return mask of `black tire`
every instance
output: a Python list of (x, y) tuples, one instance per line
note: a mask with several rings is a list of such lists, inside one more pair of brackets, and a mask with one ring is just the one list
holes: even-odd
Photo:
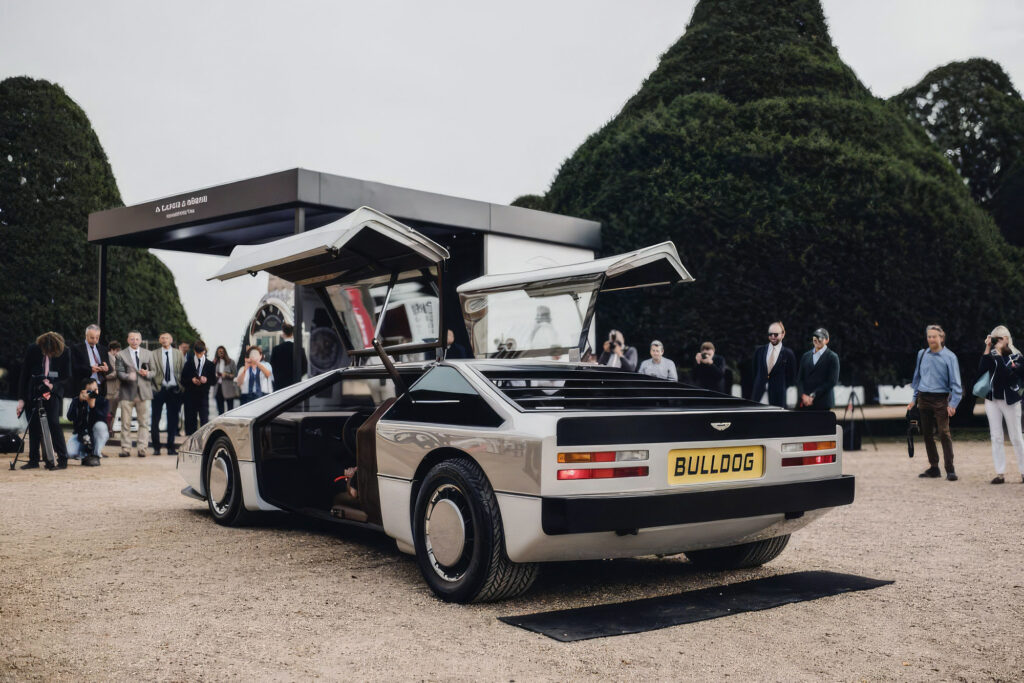
[[(519, 595), (530, 587), (538, 574), (537, 563), (514, 563), (507, 557), (500, 511), (494, 492), (485, 475), (477, 464), (467, 459), (456, 458), (439, 463), (428, 472), (418, 493), (413, 513), (415, 547), (418, 564), (427, 583), (436, 595), (443, 600), (457, 603), (498, 601)], [(429, 525), (431, 517), (448, 523), (437, 532), (438, 544), (432, 541)], [(454, 519), (458, 524), (449, 523)]]
[[(245, 509), (237, 459), (230, 440), (225, 436), (220, 436), (214, 442), (204, 463), (203, 474), (203, 484), (209, 508), (215, 522), (225, 526), (239, 526), (245, 524), (250, 518), (250, 513)], [(224, 476), (226, 480), (223, 492), (216, 501), (211, 490), (211, 475), (216, 467), (219, 471), (218, 476)]]
[(764, 540), (732, 546), (702, 550), (690, 551), (685, 553), (690, 562), (699, 567), (709, 569), (739, 569), (755, 567), (766, 563), (778, 557), (787, 545), (790, 538), (789, 534)]

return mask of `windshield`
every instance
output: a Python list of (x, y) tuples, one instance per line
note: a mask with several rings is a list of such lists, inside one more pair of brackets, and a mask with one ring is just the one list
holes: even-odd
[(602, 275), (581, 278), (568, 278), (538, 283), (534, 286), (489, 292), (475, 292), (461, 297), (470, 335), (477, 357), (542, 357), (564, 360), (570, 350), (579, 348), (581, 337), (589, 328), (594, 296), (602, 281)]

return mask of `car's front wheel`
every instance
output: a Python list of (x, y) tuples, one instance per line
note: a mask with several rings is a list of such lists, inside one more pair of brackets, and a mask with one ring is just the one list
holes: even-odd
[(731, 546), (685, 552), (687, 558), (696, 566), (709, 569), (739, 569), (759, 566), (776, 558), (785, 548), (790, 538), (789, 534), (763, 540)]
[(227, 526), (237, 526), (245, 523), (248, 517), (245, 510), (237, 460), (230, 440), (224, 436), (219, 436), (213, 444), (203, 470), (203, 482), (207, 497), (208, 506), (215, 521), (219, 524)]
[(539, 569), (535, 563), (513, 563), (506, 555), (501, 515), (495, 494), (483, 471), (472, 460), (457, 458), (439, 463), (428, 472), (418, 493), (414, 509), (414, 532), (417, 561), (427, 584), (443, 600), (462, 603), (496, 601), (516, 596), (528, 589), (536, 578)]

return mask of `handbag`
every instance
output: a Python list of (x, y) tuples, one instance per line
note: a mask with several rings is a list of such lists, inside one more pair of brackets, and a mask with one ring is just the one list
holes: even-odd
[(973, 387), (972, 392), (974, 396), (984, 399), (991, 392), (994, 375), (993, 371), (986, 371), (978, 378)]

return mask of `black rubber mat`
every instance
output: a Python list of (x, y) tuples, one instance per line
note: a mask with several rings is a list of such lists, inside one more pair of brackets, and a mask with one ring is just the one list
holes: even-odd
[(501, 621), (565, 642), (649, 631), (746, 612), (757, 611), (843, 593), (866, 590), (894, 583), (892, 581), (824, 571), (809, 571), (764, 578), (648, 599), (510, 617), (498, 617)]

